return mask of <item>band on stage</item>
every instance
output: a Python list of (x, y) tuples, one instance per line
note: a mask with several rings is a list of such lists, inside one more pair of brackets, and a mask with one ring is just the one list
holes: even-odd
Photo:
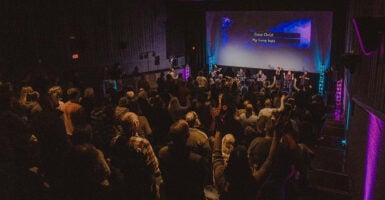
[(213, 83), (224, 80), (232, 82), (236, 82), (241, 87), (248, 86), (252, 86), (264, 91), (268, 89), (288, 93), (292, 93), (294, 89), (294, 91), (298, 91), (302, 90), (304, 91), (308, 90), (312, 88), (311, 83), (311, 79), (309, 76), (307, 70), (296, 74), (289, 70), (285, 71), (282, 67), (277, 67), (275, 70), (273, 75), (271, 76), (266, 75), (262, 69), (259, 69), (257, 73), (251, 73), (248, 69), (246, 70), (242, 68), (237, 68), (236, 72), (230, 72), (232, 73), (225, 72), (218, 65), (214, 65), (213, 71), (210, 74), (211, 83)]

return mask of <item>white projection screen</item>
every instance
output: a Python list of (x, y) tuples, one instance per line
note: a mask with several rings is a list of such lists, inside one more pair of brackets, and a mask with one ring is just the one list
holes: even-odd
[(307, 71), (313, 73), (319, 73), (323, 66), (327, 68), (330, 64), (331, 44), (333, 15), (331, 11), (228, 11), (211, 11), (206, 13), (206, 56), (207, 64), (216, 64), (222, 66), (267, 69), (274, 69), (279, 66), (285, 70), (298, 71)]

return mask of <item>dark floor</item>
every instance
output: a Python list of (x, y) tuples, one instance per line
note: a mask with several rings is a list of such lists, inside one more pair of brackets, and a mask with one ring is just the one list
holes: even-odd
[(326, 122), (322, 134), (322, 139), (314, 149), (315, 155), (311, 162), (312, 168), (309, 172), (306, 186), (303, 190), (301, 194), (300, 200), (351, 200), (350, 189), (350, 184), (349, 179), (345, 171), (346, 146), (344, 143), (345, 136), (344, 127), (344, 120), (336, 120), (332, 112), (331, 113)]

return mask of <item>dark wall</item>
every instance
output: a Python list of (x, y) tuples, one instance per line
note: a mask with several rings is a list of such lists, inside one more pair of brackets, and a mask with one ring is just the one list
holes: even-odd
[[(128, 1), (120, 0), (82, 0), (52, 1), (48, 0), (28, 1), (21, 1), (5, 0), (0, 3), (1, 22), (0, 37), (0, 72), (7, 75), (12, 74), (17, 79), (30, 72), (35, 73), (46, 71), (61, 74), (65, 71), (77, 71), (93, 78), (103, 72), (103, 68), (120, 62), (124, 71), (128, 73), (132, 71), (135, 66), (139, 66), (139, 72), (169, 67), (165, 53), (165, 27), (166, 15), (162, 0), (132, 0)], [(152, 51), (155, 55), (146, 60), (140, 60), (140, 53)], [(79, 55), (79, 59), (73, 60), (71, 55), (75, 53)], [(159, 65), (155, 65), (155, 56), (159, 56)], [(3, 74), (3, 79), (12, 78)]]
[[(71, 58), (72, 53), (79, 53), (80, 57), (78, 62), (82, 64), (87, 63), (94, 64), (95, 62), (87, 57), (87, 54), (94, 54), (94, 57), (99, 57), (101, 61), (107, 57), (106, 48), (104, 44), (98, 47), (92, 40), (101, 41), (106, 38), (107, 32), (106, 3), (101, 0), (97, 0), (92, 4), (86, 1), (75, 1), (73, 0), (56, 2), (47, 0), (33, 1), (25, 1), (21, 2), (17, 1), (5, 0), (2, 14), (4, 17), (1, 21), (2, 31), (0, 37), (0, 43), (2, 44), (0, 48), (0, 63), (2, 70), (12, 74), (19, 75), (24, 72), (51, 71), (60, 73), (69, 68), (75, 68), (74, 63)], [(72, 35), (76, 39), (69, 39)]]

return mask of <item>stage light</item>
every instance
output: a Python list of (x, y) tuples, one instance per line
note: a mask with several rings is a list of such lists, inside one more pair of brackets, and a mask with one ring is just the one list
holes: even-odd
[(343, 147), (347, 145), (347, 139), (342, 139), (340, 142), (341, 146), (343, 146)]
[(194, 51), (196, 50), (196, 46), (194, 44), (192, 47), (193, 52)]
[(77, 54), (72, 54), (72, 58), (73, 60), (77, 60), (79, 57), (79, 55)]
[(342, 105), (343, 99), (343, 93), (342, 95), (343, 87), (343, 81), (342, 79), (336, 82), (335, 104), (335, 109), (336, 107), (335, 114), (335, 120), (341, 120)]
[(325, 75), (325, 71), (326, 69), (324, 64), (321, 65), (320, 74), (318, 86), (318, 90), (320, 95), (323, 96), (324, 94), (324, 87)]
[(367, 136), (368, 136), (367, 140), (366, 163), (365, 183), (364, 196), (363, 200), (369, 200), (373, 199), (373, 195), (374, 189), (376, 182), (376, 175), (377, 161), (379, 157), (381, 141), (382, 137), (382, 133), (384, 133), (385, 127), (385, 123), (374, 114), (369, 111), (369, 119)]
[(188, 63), (182, 71), (182, 75), (184, 80), (187, 80), (190, 76), (191, 74), (190, 69), (190, 65), (189, 67)]

